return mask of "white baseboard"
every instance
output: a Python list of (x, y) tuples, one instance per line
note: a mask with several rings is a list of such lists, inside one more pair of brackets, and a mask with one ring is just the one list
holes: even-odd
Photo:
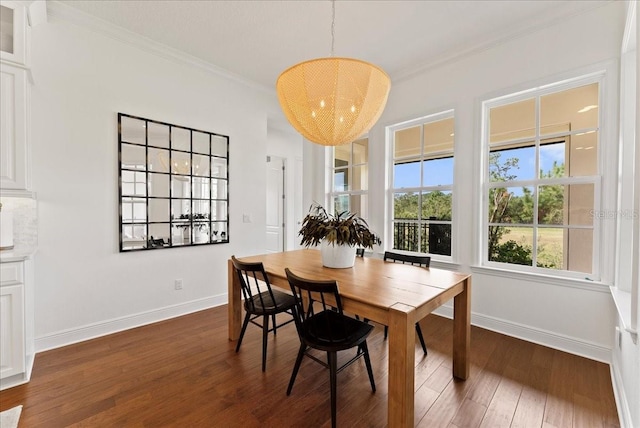
[[(471, 324), (486, 329), (566, 352), (609, 364), (611, 361), (611, 349), (600, 345), (536, 328), (477, 313), (471, 313)], [(453, 307), (448, 305), (440, 307), (432, 313), (449, 318), (453, 318)]]
[(133, 328), (188, 314), (224, 304), (228, 302), (226, 293), (221, 295), (210, 297), (183, 303), (127, 316), (72, 329), (62, 331), (40, 337), (35, 339), (35, 347), (36, 353), (84, 341)]
[(629, 406), (629, 402), (627, 399), (620, 371), (619, 370), (615, 360), (610, 366), (613, 390), (621, 428), (633, 428), (632, 426), (631, 411)]

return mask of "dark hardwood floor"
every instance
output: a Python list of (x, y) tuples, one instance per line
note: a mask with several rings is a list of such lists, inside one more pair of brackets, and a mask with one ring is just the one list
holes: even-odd
[[(304, 360), (290, 397), (285, 393), (299, 344), (293, 323), (279, 330), (276, 338), (269, 336), (267, 372), (261, 373), (261, 329), (250, 325), (239, 353), (234, 352), (235, 343), (227, 340), (227, 307), (223, 306), (38, 354), (30, 383), (0, 392), (0, 411), (23, 404), (19, 427), (270, 427), (330, 427), (329, 379), (327, 370), (309, 359)], [(466, 382), (452, 380), (451, 371), (451, 320), (432, 315), (420, 322), (430, 352), (426, 358), (416, 341), (415, 420), (418, 427), (619, 427), (608, 365), (478, 328), (472, 327), (472, 362), (470, 378)], [(378, 391), (372, 394), (363, 361), (359, 361), (338, 374), (338, 427), (385, 427), (387, 414), (387, 341), (383, 340), (383, 329), (377, 326), (368, 341)]]

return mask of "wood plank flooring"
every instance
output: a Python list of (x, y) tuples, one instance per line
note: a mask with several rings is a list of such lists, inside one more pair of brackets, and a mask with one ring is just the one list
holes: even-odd
[[(291, 395), (285, 393), (299, 344), (293, 323), (286, 326), (269, 338), (267, 372), (261, 373), (261, 329), (250, 325), (239, 353), (234, 352), (235, 343), (227, 340), (227, 307), (223, 306), (38, 354), (30, 383), (0, 392), (0, 411), (23, 404), (19, 427), (330, 427), (330, 417), (328, 371), (308, 358), (304, 360)], [(551, 428), (619, 427), (608, 365), (474, 327), (471, 333), (472, 364), (470, 378), (465, 382), (453, 380), (451, 373), (452, 321), (431, 314), (420, 323), (430, 352), (426, 358), (416, 341), (415, 422), (418, 427), (537, 427)], [(383, 329), (378, 325), (368, 340), (377, 390), (372, 394), (363, 360), (359, 361), (338, 374), (338, 427), (385, 427), (387, 417), (388, 343), (383, 337)]]

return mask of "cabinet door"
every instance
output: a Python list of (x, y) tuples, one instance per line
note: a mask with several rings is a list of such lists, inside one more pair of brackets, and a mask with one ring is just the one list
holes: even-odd
[(26, 15), (27, 2), (7, 1), (3, 0), (0, 6), (0, 60), (26, 65), (27, 59), (27, 31), (28, 31)]
[(24, 314), (23, 312), (24, 308), (23, 297), (24, 288), (23, 284), (0, 286), (0, 379), (19, 374), (25, 372)]
[(0, 188), (7, 189), (27, 190), (29, 186), (28, 180), (29, 174), (28, 167), (27, 128), (26, 124), (27, 114), (27, 72), (23, 69), (6, 64), (0, 64)]

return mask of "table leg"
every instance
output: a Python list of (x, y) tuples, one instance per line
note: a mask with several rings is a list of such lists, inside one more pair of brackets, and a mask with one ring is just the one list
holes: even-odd
[(414, 374), (415, 352), (415, 308), (402, 304), (396, 304), (389, 310), (389, 332), (388, 337), (389, 363), (388, 398), (388, 428), (402, 427), (414, 427)]
[(228, 260), (228, 330), (229, 340), (233, 341), (239, 339), (242, 323), (241, 293), (239, 280), (233, 264), (231, 260)]
[(454, 314), (453, 337), (453, 376), (459, 379), (465, 380), (469, 377), (470, 363), (470, 329), (471, 307), (471, 276), (464, 281), (464, 288), (462, 292), (454, 297)]

